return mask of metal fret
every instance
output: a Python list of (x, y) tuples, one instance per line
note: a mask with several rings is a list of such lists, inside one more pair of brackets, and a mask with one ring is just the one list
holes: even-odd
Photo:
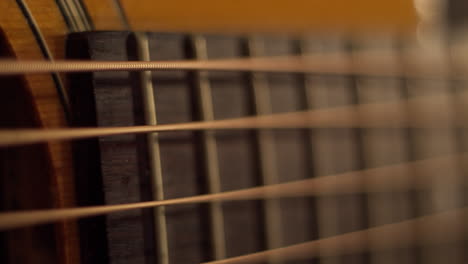
[[(147, 146), (149, 157), (150, 174), (152, 181), (152, 191), (154, 200), (164, 200), (163, 179), (161, 167), (160, 151), (157, 133), (149, 133), (147, 136)], [(147, 125), (157, 125), (156, 107), (154, 97), (154, 91), (152, 81), (152, 75), (151, 71), (142, 71), (139, 74), (143, 99), (145, 121)], [(158, 207), (154, 209), (154, 214), (155, 236), (157, 239), (158, 264), (169, 264), (168, 253), (168, 246), (166, 225), (165, 208), (163, 207)], [(141, 33), (139, 34), (135, 34), (137, 44), (139, 60), (146, 61), (150, 60), (149, 42), (146, 34)]]
[[(216, 139), (213, 131), (202, 131), (202, 136), (203, 152), (209, 193), (217, 193), (221, 191)], [(224, 226), (224, 218), (221, 203), (213, 201), (210, 205), (211, 231), (212, 251), (213, 257), (217, 260), (226, 258), (226, 252)], [(203, 71), (199, 71), (195, 73), (196, 75), (196, 88), (198, 104), (198, 109), (202, 120), (207, 121), (214, 120), (214, 115), (211, 88), (208, 76), (208, 72)], [(204, 36), (198, 35), (194, 35), (191, 40), (196, 59), (208, 59), (206, 40)]]
[[(369, 198), (369, 194), (355, 194), (348, 198), (345, 205), (340, 205), (340, 211), (349, 218), (349, 222), (340, 227), (340, 233), (347, 229), (364, 229), (369, 228), (368, 208)], [(353, 163), (352, 170), (362, 170), (366, 168), (364, 145), (365, 129), (361, 128), (353, 128), (349, 130), (350, 136), (349, 142), (354, 145), (353, 150), (344, 157), (349, 160)], [(345, 81), (344, 87), (350, 90), (345, 93), (348, 98), (348, 103), (356, 105), (360, 104), (359, 93), (360, 89), (356, 75), (344, 75)], [(345, 60), (351, 61), (354, 49), (354, 43), (348, 39), (343, 39), (341, 45), (342, 45), (341, 49)], [(351, 262), (353, 261), (365, 263), (369, 263), (371, 262), (369, 254), (365, 253), (352, 257), (348, 258)]]
[[(363, 158), (366, 167), (371, 168), (393, 164), (403, 163), (409, 161), (408, 145), (405, 129), (361, 129), (362, 140)], [(411, 218), (411, 208), (410, 197), (409, 193), (395, 192), (381, 193), (369, 194), (367, 198), (368, 221), (370, 226), (378, 226), (405, 219)], [(363, 104), (370, 103), (382, 103), (402, 99), (401, 81), (397, 79), (378, 79), (370, 77), (356, 77), (357, 103)], [(356, 48), (370, 51), (376, 50), (394, 60), (398, 60), (394, 48), (394, 40), (390, 35), (383, 35), (370, 39), (363, 39), (356, 43)], [(391, 251), (385, 255), (378, 251), (370, 253), (370, 259), (371, 263), (383, 264), (399, 262), (400, 264), (409, 263), (413, 263), (411, 250), (401, 250), (397, 253)], [(359, 50), (351, 50), (351, 56)]]
[[(260, 166), (260, 176), (263, 184), (268, 185), (278, 183), (279, 178), (277, 172), (274, 139), (273, 132), (265, 130), (256, 131), (258, 154), (258, 159)], [(267, 248), (272, 249), (281, 247), (282, 243), (281, 213), (279, 201), (276, 199), (268, 199), (264, 201), (266, 240)], [(261, 73), (251, 73), (251, 84), (255, 115), (262, 115), (272, 113), (272, 108), (268, 81), (265, 74)], [(250, 37), (247, 41), (247, 52), (249, 56), (264, 56), (264, 42), (258, 39)]]
[[(354, 131), (347, 129), (334, 130), (324, 129), (309, 132), (310, 151), (313, 158), (312, 162), (314, 169), (314, 174), (317, 176), (329, 175), (343, 171), (355, 170), (357, 162), (355, 157), (359, 150), (358, 142), (356, 142)], [(318, 234), (319, 238), (332, 236), (339, 234), (348, 229), (357, 222), (359, 205), (356, 197), (350, 197), (343, 200), (338, 197), (320, 197), (316, 199)], [(334, 77), (306, 75), (304, 78), (305, 106), (309, 109), (325, 108), (343, 105), (348, 105), (352, 99), (350, 88), (347, 81), (344, 76)], [(343, 45), (341, 39), (333, 38), (326, 38), (324, 39), (303, 39), (300, 43), (300, 53), (305, 54), (320, 53), (331, 49), (336, 52), (336, 56), (341, 57), (345, 55), (342, 47)], [(329, 258), (321, 259), (320, 262), (330, 264), (341, 263), (340, 258)], [(338, 220), (344, 215), (351, 220), (345, 224)], [(354, 256), (351, 261), (355, 261)]]
[[(335, 201), (327, 199), (317, 199), (316, 206), (318, 238), (338, 233), (338, 223), (336, 219), (338, 219), (338, 211), (337, 204)], [(317, 78), (306, 74), (304, 77), (304, 83), (305, 105), (306, 109), (312, 109), (316, 108), (316, 92), (323, 92), (322, 89), (317, 89)], [(309, 150), (312, 155), (310, 162), (313, 164), (317, 161), (314, 160), (314, 153), (317, 153), (315, 144), (316, 140), (316, 134), (314, 134), (313, 130), (309, 130), (308, 136)], [(311, 54), (310, 45), (306, 39), (300, 40), (299, 49), (299, 54)], [(333, 260), (323, 260), (322, 262), (326, 264), (332, 264), (337, 263)], [(325, 217), (325, 221), (320, 221)], [(319, 155), (324, 154), (321, 151)], [(313, 174), (317, 174), (315, 170)]]

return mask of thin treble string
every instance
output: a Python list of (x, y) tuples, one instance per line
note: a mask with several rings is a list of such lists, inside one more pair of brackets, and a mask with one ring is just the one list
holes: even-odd
[(298, 197), (318, 195), (333, 195), (366, 192), (380, 192), (401, 190), (430, 188), (432, 180), (444, 175), (443, 179), (448, 181), (457, 176), (455, 163), (467, 164), (468, 155), (451, 155), (441, 157), (377, 168), (351, 172), (279, 184), (257, 187), (226, 192), (159, 201), (154, 201), (116, 205), (109, 205), (60, 209), (38, 210), (0, 213), (0, 230), (10, 229), (48, 223), (73, 218), (82, 218), (108, 214), (122, 211), (154, 207), (220, 201), (247, 200), (280, 197)]
[(60, 72), (85, 72), (108, 71), (144, 71), (149, 70), (153, 71), (168, 70), (200, 70), (223, 71), (253, 71), (276, 72), (287, 72), (329, 74), (351, 74), (388, 77), (441, 78), (456, 78), (465, 79), (468, 72), (468, 67), (466, 63), (460, 62), (456, 68), (458, 72), (447, 73), (441, 62), (430, 58), (414, 58), (406, 64), (395, 63), (390, 56), (368, 54), (360, 56), (353, 56), (353, 60), (345, 60), (330, 54), (320, 54), (316, 55), (310, 55), (273, 57), (239, 58), (224, 59), (202, 60), (156, 61), (42, 61), (30, 61), (0, 60), (0, 75), (5, 75), (31, 73)]
[(348, 233), (282, 248), (264, 251), (217, 261), (207, 262), (203, 264), (240, 264), (264, 262), (270, 259), (293, 260), (298, 260), (311, 259), (317, 257), (325, 257), (338, 256), (350, 254), (361, 253), (369, 250), (369, 244), (373, 245), (372, 250), (380, 251), (385, 250), (410, 247), (416, 245), (429, 245), (458, 241), (465, 238), (466, 234), (466, 229), (464, 229), (464, 220), (468, 213), (468, 207), (460, 209), (452, 210), (400, 222)]
[[(9, 146), (45, 142), (55, 140), (67, 140), (126, 134), (156, 132), (208, 130), (247, 129), (277, 129), (300, 128), (328, 127), (446, 127), (454, 125), (459, 126), (466, 126), (466, 117), (464, 112), (454, 113), (450, 100), (452, 96), (448, 95), (436, 95), (386, 103), (378, 103), (339, 107), (326, 109), (302, 111), (267, 115), (219, 120), (157, 125), (118, 127), (76, 128), (42, 129), (8, 129), (0, 130), (0, 146)], [(468, 106), (468, 93), (458, 93), (457, 98)]]

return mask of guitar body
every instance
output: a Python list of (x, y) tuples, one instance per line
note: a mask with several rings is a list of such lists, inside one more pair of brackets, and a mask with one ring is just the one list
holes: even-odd
[[(71, 149), (68, 142), (28, 146), (20, 148), (2, 149), (2, 194), (6, 194), (3, 200), (2, 210), (18, 210), (60, 207), (73, 207), (75, 203), (71, 157)], [(0, 2), (1, 16), (0, 36), (3, 56), (20, 60), (29, 59), (43, 59), (52, 56), (56, 59), (64, 58), (65, 44), (65, 36), (68, 30), (59, 10), (54, 1), (26, 1), (29, 7), (26, 11), (17, 1), (7, 1)], [(2, 83), (9, 87), (2, 98), (2, 127), (36, 127), (47, 128), (67, 126), (65, 112), (58, 95), (56, 82), (57, 78), (64, 80), (63, 76), (53, 76), (49, 73), (16, 77), (2, 77)], [(2, 237), (7, 252), (1, 254), (5, 263), (32, 263), (36, 262), (47, 263), (79, 263), (76, 227), (74, 222), (64, 222), (56, 225), (6, 232)], [(36, 30), (40, 30), (42, 37), (40, 41)], [(35, 20), (34, 28), (31, 24), (31, 15)], [(49, 51), (44, 53), (44, 47)]]
[[(205, 34), (210, 58), (252, 56), (248, 50), (248, 40), (242, 33), (267, 32), (305, 33), (311, 30), (357, 32), (388, 28), (406, 34), (414, 29), (417, 20), (410, 1), (386, 1), (382, 6), (371, 0), (347, 1), (334, 0), (324, 4), (295, 0), (286, 4), (282, 1), (230, 1), (224, 6), (213, 0), (157, 3), (159, 1), (107, 0), (58, 1), (52, 0), (0, 0), (0, 56), (20, 60), (60, 60), (64, 59), (109, 60), (139, 60), (137, 38), (130, 30), (173, 33), (148, 33), (151, 60), (199, 59), (188, 32), (230, 32), (235, 34)], [(0, 210), (5, 211), (115, 204), (153, 200), (157, 197), (148, 176), (151, 161), (146, 136), (117, 136), (71, 142), (60, 141), (21, 147), (1, 148), (0, 153)], [(6, 231), (0, 234), (0, 263), (161, 263), (164, 256), (174, 263), (197, 263), (214, 259), (216, 249), (210, 205), (191, 205), (166, 208), (165, 215), (168, 253), (160, 248), (158, 210), (145, 209), (76, 221), (72, 220), (42, 226)], [(30, 74), (0, 78), (3, 90), (0, 99), (0, 128), (51, 128), (80, 126), (126, 126), (146, 124), (141, 103), (141, 77), (138, 73), (107, 72), (74, 74)], [(264, 225), (268, 215), (262, 202), (234, 202), (223, 205), (226, 258), (263, 250), (275, 246), (283, 246), (319, 238), (315, 199), (300, 198), (281, 202), (282, 213), (278, 214), (284, 229), (282, 243), (271, 242)], [(313, 140), (307, 131), (297, 130), (270, 134), (280, 143), (275, 148), (280, 182), (336, 173), (363, 168), (362, 162), (350, 153), (363, 152), (354, 145), (360, 131), (345, 129), (318, 133)], [(204, 155), (206, 135), (202, 133), (181, 132), (174, 134), (161, 135), (158, 139), (162, 172), (165, 176), (164, 198), (175, 198), (205, 193), (210, 190), (205, 178), (210, 162)], [(264, 135), (251, 131), (237, 131), (217, 134), (222, 192), (266, 184), (262, 174), (260, 155)], [(158, 123), (185, 122), (204, 119), (196, 89), (199, 76), (195, 73), (163, 72), (153, 73)], [(210, 75), (211, 86), (220, 88), (212, 92), (216, 119), (260, 114), (251, 91), (254, 77), (245, 73), (222, 73)], [(296, 111), (308, 108), (303, 76), (287, 74), (264, 77), (271, 86), (272, 112)], [(340, 230), (327, 231), (326, 236), (366, 228), (370, 225), (364, 219), (364, 196), (351, 195), (328, 200), (330, 205), (342, 204), (340, 210), (353, 219), (354, 223), (340, 223)], [(264, 55), (290, 55), (300, 53), (299, 39), (291, 36), (269, 37), (262, 40), (267, 50)], [(316, 83), (330, 83), (329, 106), (357, 103), (354, 97), (337, 87), (354, 81), (346, 76)], [(313, 154), (305, 144), (331, 145), (335, 156), (343, 161), (341, 165), (332, 166), (333, 158), (319, 157), (316, 165), (309, 162)], [(359, 263), (369, 258), (364, 253), (347, 258)], [(383, 164), (406, 161), (387, 159)], [(339, 152), (343, 145), (348, 149), (347, 153)], [(333, 212), (327, 211), (330, 218), (338, 216)]]

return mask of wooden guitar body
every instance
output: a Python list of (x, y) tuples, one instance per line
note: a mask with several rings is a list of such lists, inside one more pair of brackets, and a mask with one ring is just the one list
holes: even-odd
[[(71, 141), (59, 141), (16, 147), (0, 147), (0, 211), (65, 208), (120, 204), (185, 197), (208, 193), (222, 192), (407, 162), (426, 157), (422, 154), (408, 154), (418, 136), (400, 128), (389, 131), (353, 128), (326, 128), (320, 129), (206, 131), (113, 136)], [(75, 0), (0, 0), (0, 57), (18, 60), (46, 60), (153, 61), (214, 59), (265, 56), (285, 56), (329, 52), (345, 57), (360, 49), (373, 49), (382, 43), (385, 49), (398, 52), (399, 41), (411, 35), (418, 21), (411, 1), (400, 0), (386, 1), (361, 0), (351, 1), (227, 1), (223, 4), (214, 0), (193, 1)], [(141, 263), (180, 264), (197, 263), (242, 255), (364, 229), (422, 215), (424, 210), (413, 210), (416, 195), (413, 191), (388, 194), (346, 194), (335, 197), (274, 199), (265, 201), (237, 201), (134, 210), (107, 215), (0, 232), (0, 263)], [(2, 90), (0, 97), (0, 128), (41, 128), (104, 127), (166, 124), (222, 119), (396, 100), (408, 97), (406, 80), (361, 78), (346, 75), (332, 76), (280, 73), (170, 71), (140, 72), (100, 72), (29, 74), (10, 76), (0, 75)], [(370, 263), (373, 256), (366, 252), (323, 259), (288, 261), (283, 263), (338, 263), (343, 262)], [(398, 249), (387, 254), (392, 261), (402, 254), (402, 264), (422, 261), (414, 249)], [(451, 153), (453, 145), (443, 142), (433, 147), (429, 144), (427, 156)], [(380, 201), (395, 214), (388, 217), (370, 198)], [(364, 33), (376, 35), (360, 47), (359, 40)], [(430, 140), (452, 132), (443, 130), (425, 137)], [(373, 154), (376, 148), (385, 149), (385, 154)], [(447, 256), (451, 250), (442, 250), (440, 256)], [(220, 178), (213, 183), (211, 176)]]
[[(2, 195), (2, 210), (19, 210), (74, 206), (75, 202), (70, 145), (66, 142), (62, 142), (7, 149), (2, 149)], [(64, 58), (65, 44), (65, 36), (68, 30), (57, 6), (53, 1), (26, 1), (29, 9), (25, 10), (20, 1), (8, 1), (0, 2), (1, 15), (0, 32), (1, 36), (2, 56), (19, 60), (32, 59)], [(67, 126), (66, 113), (57, 90), (57, 82), (65, 82), (63, 76), (47, 74), (39, 74), (11, 77), (1, 77), (6, 92), (2, 97), (2, 127), (38, 127), (47, 128)], [(78, 239), (75, 224), (66, 222), (57, 225), (6, 232), (2, 237), (5, 251), (1, 259), (7, 263), (60, 263), (76, 263), (79, 259), (77, 248)], [(36, 30), (41, 32), (39, 37)], [(30, 20), (34, 18), (34, 25)]]

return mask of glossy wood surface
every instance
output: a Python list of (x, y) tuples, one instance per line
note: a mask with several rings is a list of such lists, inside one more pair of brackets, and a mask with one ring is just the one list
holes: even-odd
[(119, 30), (127, 27), (122, 21), (122, 12), (131, 28), (135, 30), (158, 31), (169, 31), (260, 32), (302, 32), (334, 30), (344, 32), (378, 31), (382, 30), (412, 32), (417, 24), (417, 17), (413, 5), (413, 1), (407, 0), (380, 1), (368, 0), (330, 0), (326, 1), (312, 0), (294, 0), (290, 1), (278, 0), (228, 0), (224, 1), (210, 0), (193, 1), (189, 0), (169, 1), (135, 0), (120, 0), (120, 9), (116, 0), (83, 0), (94, 23), (96, 29), (103, 30)]
[[(32, 31), (24, 15), (14, 0), (0, 1), (0, 27), (7, 45), (11, 48), (12, 54), (17, 60), (32, 59), (43, 59), (44, 56)], [(46, 128), (67, 126), (64, 113), (64, 109), (60, 102), (54, 82), (50, 74), (25, 75), (23, 78), (27, 94), (32, 97), (32, 107), (38, 126)], [(51, 169), (47, 175), (51, 180), (50, 190), (54, 198), (53, 207), (70, 207), (74, 205), (74, 194), (73, 179), (71, 167), (71, 155), (69, 143), (51, 143), (46, 145), (43, 154), (50, 163)], [(62, 17), (54, 1), (50, 0), (26, 1), (37, 24), (40, 28), (48, 47), (54, 58), (59, 59), (64, 57), (64, 38), (67, 30)], [(76, 228), (74, 222), (65, 222), (57, 225), (57, 237), (61, 242), (59, 242), (61, 263), (75, 263), (79, 261), (77, 253), (77, 241)], [(9, 87), (6, 89), (14, 89), (17, 87)]]
[(124, 30), (127, 26), (125, 21), (119, 8), (117, 1), (113, 0), (82, 0), (89, 14), (92, 19), (95, 29), (100, 30)]
[[(120, 7), (116, 0), (82, 0), (97, 30), (121, 30), (127, 28), (127, 21), (132, 29), (158, 31), (226, 31), (244, 32), (249, 31), (281, 31), (294, 32), (330, 30), (349, 31), (372, 30), (379, 28), (401, 31), (410, 31), (414, 29), (416, 19), (411, 1), (402, 0), (386, 1), (361, 0), (353, 1), (340, 0), (320, 1), (295, 0), (289, 1), (221, 1), (210, 0), (194, 1), (186, 0), (182, 1), (120, 0)], [(26, 115), (31, 117), (26, 125), (47, 128), (67, 126), (64, 109), (60, 102), (52, 74), (36, 74), (24, 76), (18, 79), (24, 89), (23, 95), (31, 96), (31, 107)], [(51, 207), (75, 207), (75, 192), (70, 147), (68, 143), (59, 142), (47, 144), (34, 150), (47, 164), (47, 170), (38, 174), (50, 181)], [(1, 0), (0, 5), (0, 28), (4, 42), (11, 51), (10, 56), (20, 60), (31, 59), (45, 59), (44, 52), (40, 47), (38, 41), (17, 1), (13, 0)], [(64, 59), (65, 38), (69, 30), (62, 14), (55, 0), (24, 0), (52, 58), (57, 59)], [(61, 263), (79, 263), (79, 240), (75, 223), (71, 221), (57, 224), (55, 228), (58, 252), (57, 261)], [(67, 80), (60, 74), (59, 79), (66, 85)], [(25, 166), (24, 162), (19, 162), (16, 166)], [(8, 85), (7, 89), (16, 89)], [(10, 114), (3, 111), (3, 115)]]
[(280, 0), (226, 0), (222, 1), (212, 0), (201, 0), (197, 1), (187, 0), (172, 1), (132, 0), (121, 0), (122, 5), (131, 26), (139, 30), (155, 30), (174, 31), (178, 30), (203, 31), (212, 31), (257, 32), (261, 31), (274, 32), (283, 31), (302, 32), (330, 30), (345, 31), (379, 30), (413, 30), (417, 20), (413, 6), (413, 1), (407, 0), (378, 1), (372, 0), (329, 0), (325, 1), (319, 0), (292, 0), (288, 1)]

